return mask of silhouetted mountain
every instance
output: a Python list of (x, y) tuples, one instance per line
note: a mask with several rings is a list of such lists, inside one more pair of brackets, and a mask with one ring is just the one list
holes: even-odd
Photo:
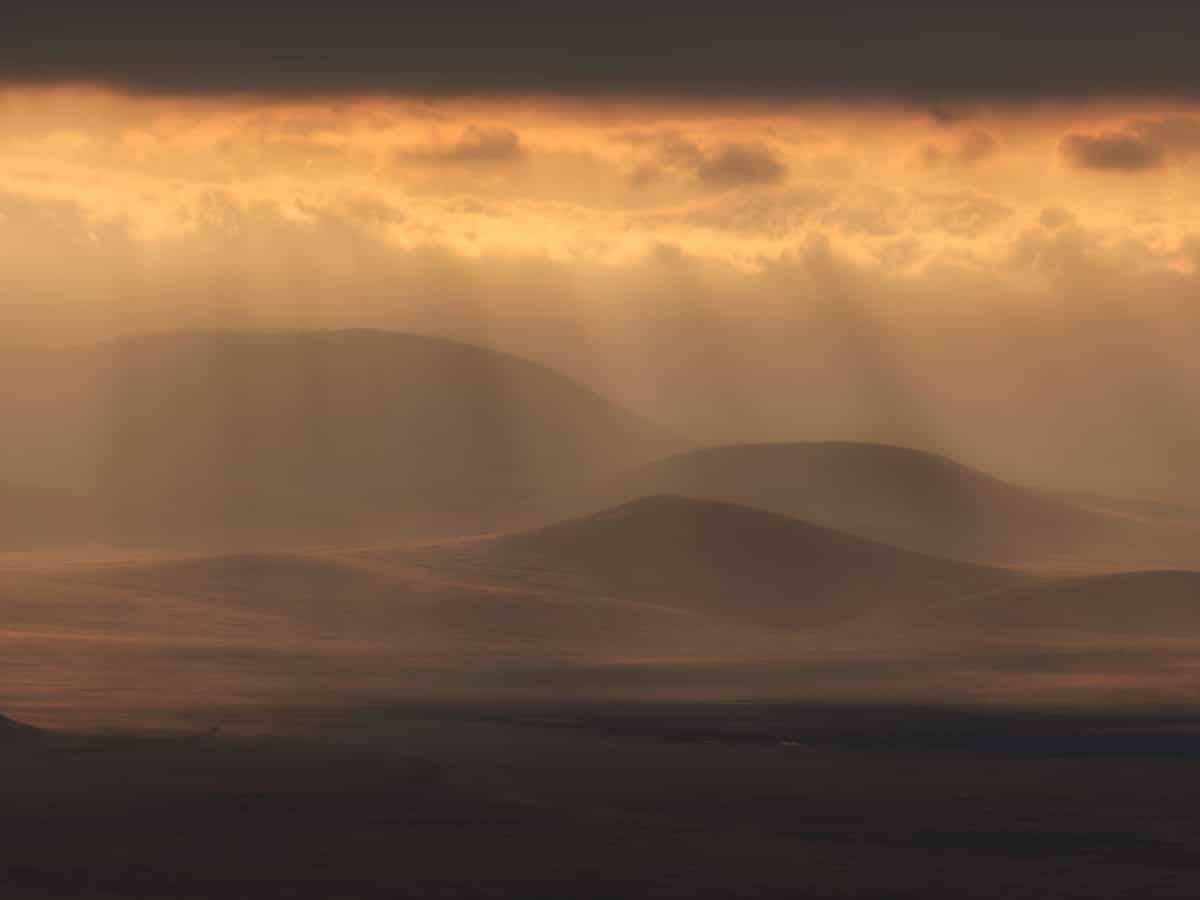
[(752, 506), (898, 546), (931, 554), (992, 563), (1031, 561), (1069, 553), (1110, 536), (1119, 523), (1025, 488), (1014, 486), (937, 455), (893, 446), (838, 442), (737, 445), (696, 450), (639, 466), (570, 501), (575, 507), (616, 503), (646, 494), (667, 493)]
[(57, 458), (54, 471), (91, 489), (103, 524), (124, 539), (243, 545), (248, 541), (343, 541), (387, 534), (450, 534), (482, 529), (503, 518), (524, 498), (560, 481), (603, 476), (680, 448), (678, 439), (554, 371), (508, 355), (438, 338), (370, 331), (310, 333), (178, 333), (134, 338), (66, 355), (71, 377), (55, 373), (57, 397), (21, 408), (46, 447), (37, 452)]
[(40, 730), (28, 725), (13, 720), (0, 713), (0, 745), (12, 741), (28, 740), (44, 734)]
[(652, 496), (593, 515), (518, 534), (450, 543), (427, 550), (432, 565), (441, 573), (456, 571), (516, 584), (555, 585), (729, 617), (754, 625), (843, 622), (869, 610), (903, 614), (904, 609), (967, 602), (971, 596), (1023, 582), (1023, 577), (1008, 571), (943, 559), (895, 548), (776, 514), (743, 506), (671, 496)]

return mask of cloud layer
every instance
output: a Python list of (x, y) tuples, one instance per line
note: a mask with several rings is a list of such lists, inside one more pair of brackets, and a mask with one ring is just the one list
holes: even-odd
[(334, 93), (393, 91), (433, 94), (656, 94), (662, 96), (812, 98), (881, 97), (926, 103), (952, 119), (951, 99), (1150, 94), (1177, 97), (1200, 96), (1200, 64), (1193, 38), (1200, 30), (1200, 12), (1193, 5), (1159, 2), (1133, 4), (1015, 3), (784, 2), (749, 0), (734, 7), (714, 1), (648, 4), (618, 0), (586, 6), (558, 2), (484, 3), (477, 0), (383, 4), (361, 0), (305, 4), (263, 2), (163, 4), (132, 0), (98, 3), (75, 0), (16, 3), (0, 33), (0, 81), (28, 83), (71, 80), (110, 83), (151, 91)]

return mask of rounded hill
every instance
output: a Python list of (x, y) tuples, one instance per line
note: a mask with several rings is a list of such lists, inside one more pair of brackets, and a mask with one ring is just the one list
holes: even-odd
[(648, 494), (666, 493), (752, 506), (916, 551), (990, 563), (1027, 561), (1065, 553), (1102, 538), (1113, 526), (1104, 518), (1026, 488), (1015, 486), (938, 455), (895, 446), (861, 443), (829, 442), (733, 445), (694, 450), (638, 466), (601, 485), (586, 502), (609, 504)]

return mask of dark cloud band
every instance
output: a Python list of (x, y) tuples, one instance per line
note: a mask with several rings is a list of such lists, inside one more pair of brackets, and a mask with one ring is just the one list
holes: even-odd
[(1182, 4), (1011, 4), (863, 2), (824, 3), (624, 2), (589, 4), (515, 2), (372, 3), (352, 0), (331, 4), (74, 2), (9, 5), (0, 34), (0, 80), (10, 82), (103, 81), (147, 91), (292, 92), (402, 91), (435, 94), (529, 92), (577, 94), (628, 93), (700, 97), (872, 97), (911, 100), (941, 111), (953, 99), (1140, 94), (1200, 96), (1200, 59), (1193, 38), (1200, 30), (1200, 8)]

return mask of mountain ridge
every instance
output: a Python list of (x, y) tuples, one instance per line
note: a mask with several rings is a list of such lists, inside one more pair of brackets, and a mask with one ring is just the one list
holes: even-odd
[(424, 552), (434, 567), (488, 571), (520, 580), (532, 575), (578, 577), (593, 590), (641, 599), (678, 600), (684, 605), (726, 614), (742, 611), (767, 615), (771, 621), (843, 622), (860, 612), (887, 610), (890, 601), (898, 610), (924, 596), (929, 604), (955, 601), (973, 593), (1025, 583), (1029, 577), (1007, 570), (950, 560), (890, 546), (754, 507), (669, 495), (653, 495), (585, 516), (521, 532), (482, 537), (429, 548)]
[(556, 512), (615, 505), (640, 496), (665, 493), (751, 506), (918, 552), (995, 565), (1018, 564), (1077, 553), (1133, 527), (1116, 517), (1077, 507), (1048, 494), (1007, 482), (944, 456), (895, 445), (834, 441), (736, 444), (692, 449), (630, 468), (611, 479), (586, 487), (561, 500)]

